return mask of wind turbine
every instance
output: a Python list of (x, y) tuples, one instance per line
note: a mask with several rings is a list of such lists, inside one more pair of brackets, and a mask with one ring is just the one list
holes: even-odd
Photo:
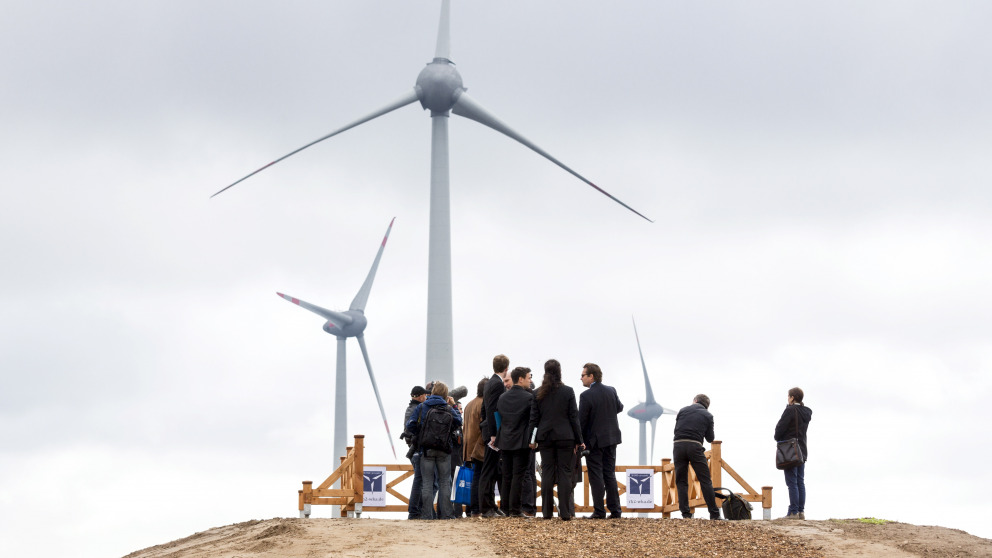
[(580, 180), (644, 219), (649, 219), (561, 162), (507, 125), (467, 94), (461, 77), (450, 58), (450, 0), (442, 0), (439, 28), (434, 58), (418, 75), (414, 88), (391, 103), (271, 162), (215, 193), (213, 197), (269, 167), (315, 144), (390, 112), (418, 101), (424, 110), (430, 110), (432, 122), (430, 218), (429, 232), (428, 307), (426, 345), (426, 380), (437, 379), (454, 386), (451, 266), (450, 203), (449, 198), (448, 118), (451, 112), (489, 127), (517, 141), (554, 163)]
[[(639, 421), (639, 464), (647, 465), (653, 462), (656, 423), (658, 418), (663, 414), (675, 414), (675, 411), (662, 407), (655, 400), (648, 375), (636, 328), (636, 322), (632, 319), (633, 324), (644, 375), (646, 394), (646, 400), (628, 411), (629, 416)], [(646, 423), (651, 422), (651, 461), (647, 461), (646, 448)]]
[(368, 275), (347, 311), (334, 311), (323, 308), (282, 293), (277, 293), (280, 297), (314, 313), (325, 319), (323, 330), (337, 338), (335, 398), (334, 441), (333, 455), (335, 459), (345, 456), (347, 441), (347, 387), (346, 364), (346, 340), (350, 337), (357, 338), (385, 426), (386, 431), (395, 459), (396, 454), (383, 405), (370, 362), (364, 339), (364, 331), (368, 323), (364, 313), (368, 298), (381, 257), (395, 218), (390, 223)]

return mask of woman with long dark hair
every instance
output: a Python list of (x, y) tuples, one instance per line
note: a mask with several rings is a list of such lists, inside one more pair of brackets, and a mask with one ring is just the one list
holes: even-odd
[(575, 395), (572, 388), (563, 384), (561, 377), (561, 365), (556, 359), (545, 362), (545, 374), (541, 385), (537, 391), (530, 418), (530, 429), (536, 428), (535, 440), (541, 454), (542, 466), (542, 509), (543, 519), (552, 519), (554, 502), (553, 491), (557, 485), (559, 518), (566, 521), (572, 519), (574, 513), (572, 471), (575, 455), (579, 448), (584, 448), (579, 422)]
[(803, 457), (803, 462), (794, 467), (784, 470), (786, 484), (788, 488), (790, 502), (787, 515), (783, 519), (805, 519), (804, 511), (805, 503), (805, 463), (808, 456), (807, 445), (807, 431), (812, 414), (812, 410), (804, 405), (803, 400), (804, 394), (802, 389), (795, 387), (788, 390), (788, 405), (777, 424), (775, 428), (775, 440), (780, 441), (797, 438)]

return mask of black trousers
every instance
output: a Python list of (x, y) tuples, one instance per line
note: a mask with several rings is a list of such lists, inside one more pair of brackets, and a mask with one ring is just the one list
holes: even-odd
[(481, 469), (484, 462), (473, 459), (467, 462), (471, 467), (473, 471), (473, 479), (471, 493), (471, 504), (467, 506), (465, 512), (466, 516), (477, 515), (480, 513), (480, 499)]
[(575, 457), (574, 453), (575, 445), (574, 440), (542, 442), (539, 446), (542, 462), (542, 513), (544, 518), (551, 518), (553, 514), (554, 502), (553, 491), (557, 486), (559, 517), (564, 518), (570, 517), (574, 513), (573, 496), (572, 470)]
[(521, 503), (522, 510), (525, 514), (536, 515), (536, 493), (537, 489), (536, 480), (536, 458), (537, 450), (528, 450), (529, 454), (528, 464), (524, 474), (524, 482), (522, 490)]
[(716, 503), (708, 465), (702, 445), (692, 442), (675, 442), (673, 450), (673, 457), (675, 478), (678, 495), (679, 508), (683, 517), (688, 517), (692, 515), (692, 511), (689, 506), (688, 487), (688, 469), (691, 465), (699, 482), (702, 493), (710, 514), (711, 519), (718, 519), (721, 515)]
[(484, 458), (480, 473), (479, 502), (479, 512), (483, 514), (487, 512), (496, 510), (495, 488), (498, 481), (501, 486), (501, 494), (504, 494), (500, 474), (500, 452), (492, 450), (487, 444), (485, 451)]
[(509, 494), (505, 496), (501, 493), (501, 508), (503, 502), (508, 502), (506, 513), (513, 515), (522, 514), (522, 497), (527, 467), (530, 460), (531, 450), (527, 448), (514, 450), (503, 450), (504, 487), (508, 485), (506, 472), (510, 471), (509, 482)]
[(621, 509), (618, 487), (615, 474), (616, 454), (616, 445), (599, 448), (591, 448), (589, 454), (586, 458), (586, 464), (589, 475), (590, 489), (594, 507), (593, 517), (606, 517), (606, 511), (603, 504), (605, 493), (606, 507), (613, 516), (620, 517)]

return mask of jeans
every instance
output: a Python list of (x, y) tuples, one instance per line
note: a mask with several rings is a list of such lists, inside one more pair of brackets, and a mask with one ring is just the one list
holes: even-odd
[(789, 515), (804, 513), (805, 499), (806, 493), (805, 489), (804, 476), (805, 462), (795, 467), (784, 470), (786, 484), (788, 488), (790, 504), (788, 510)]
[(422, 490), (422, 474), (420, 462), (421, 460), (421, 453), (414, 453), (411, 459), (414, 473), (413, 478), (413, 482), (408, 507), (408, 519), (419, 519), (421, 514)]
[(422, 488), (421, 519), (431, 519), (434, 496), (433, 483), (425, 481), (434, 477), (436, 472), (438, 483), (437, 498), (438, 496), (439, 519), (452, 519), (453, 511), (451, 499), (451, 474), (450, 453), (427, 449), (421, 457), (420, 463), (423, 481)]

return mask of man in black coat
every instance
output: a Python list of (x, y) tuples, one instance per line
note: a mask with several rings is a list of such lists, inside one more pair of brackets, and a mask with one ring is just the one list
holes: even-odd
[(720, 512), (716, 502), (708, 465), (703, 446), (703, 440), (712, 443), (714, 439), (714, 417), (708, 410), (710, 399), (704, 394), (699, 394), (693, 400), (693, 404), (680, 409), (676, 417), (673, 454), (674, 471), (680, 511), (683, 518), (692, 518), (692, 511), (688, 504), (688, 468), (691, 464), (698, 481), (710, 514), (710, 519), (720, 520)]
[(531, 455), (530, 442), (531, 435), (530, 418), (534, 397), (529, 390), (531, 381), (531, 372), (529, 368), (517, 367), (511, 372), (512, 387), (499, 398), (497, 409), (501, 418), (501, 422), (495, 443), (502, 453), (504, 473), (504, 487), (507, 480), (506, 470), (510, 472), (509, 479), (509, 494), (501, 492), (501, 496), (509, 501), (509, 517), (524, 517), (522, 510), (522, 492)]
[[(615, 474), (616, 446), (622, 442), (617, 416), (624, 408), (614, 388), (602, 384), (602, 371), (598, 365), (588, 362), (582, 369), (581, 381), (588, 389), (580, 395), (579, 408), (579, 420), (584, 441), (589, 452), (586, 460), (594, 509), (591, 519), (605, 519), (608, 508), (612, 519), (621, 518), (621, 508), (618, 487)], [(606, 500), (606, 510), (603, 505), (604, 492)]]
[(497, 423), (495, 415), (499, 398), (506, 391), (502, 380), (507, 373), (509, 360), (505, 355), (500, 354), (493, 358), (493, 367), (494, 373), (485, 386), (483, 396), (482, 422), (480, 426), (483, 439), (486, 443), (484, 458), (480, 473), (479, 504), (480, 513), (485, 517), (492, 517), (506, 515), (495, 504), (495, 488), (498, 481), (500, 485), (500, 493), (505, 497), (508, 487), (504, 487), (500, 475), (500, 458), (499, 451), (494, 449), (497, 431)]

